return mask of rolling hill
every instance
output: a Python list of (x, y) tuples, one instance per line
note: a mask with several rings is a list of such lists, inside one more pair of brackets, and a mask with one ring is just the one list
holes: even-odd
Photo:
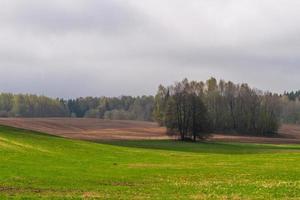
[(0, 126), (0, 199), (150, 199), (300, 199), (300, 145), (281, 145), (226, 143), (187, 143), (169, 140), (117, 141), (109, 141), (98, 143), (61, 138), (37, 132), (18, 129), (4, 126)]

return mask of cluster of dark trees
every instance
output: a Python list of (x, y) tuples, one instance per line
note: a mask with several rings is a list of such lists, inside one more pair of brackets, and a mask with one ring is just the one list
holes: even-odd
[(152, 115), (154, 103), (154, 97), (150, 96), (135, 97), (127, 96), (123, 96), (119, 98), (114, 97), (110, 98), (106, 97), (89, 97), (66, 100), (62, 99), (55, 99), (43, 96), (18, 94), (16, 95), (8, 93), (0, 93), (0, 117), (84, 117), (108, 119), (125, 120), (137, 120), (152, 121), (153, 119)]
[(232, 132), (233, 131), (242, 133), (259, 135), (272, 134), (276, 133), (280, 125), (281, 97), (280, 95), (264, 92), (251, 88), (246, 84), (235, 84), (231, 82), (226, 82), (222, 80), (218, 82), (216, 79), (212, 78), (205, 82), (200, 82), (184, 80), (168, 87), (160, 86), (155, 97), (155, 101), (154, 114), (155, 118), (161, 125), (165, 125), (168, 129), (170, 134), (179, 134), (182, 140), (189, 139), (194, 139), (206, 137), (209, 132), (218, 131), (226, 132), (227, 131)]
[(287, 123), (298, 124), (300, 123), (300, 91), (295, 91), (297, 92), (285, 92), (281, 100), (282, 107), (282, 111), (281, 118), (283, 123)]
[(287, 96), (289, 100), (293, 101), (300, 100), (300, 90), (297, 91), (287, 92), (284, 93), (284, 96)]
[(166, 126), (168, 129), (168, 133), (173, 134), (179, 133), (181, 140), (190, 139), (204, 138), (210, 130), (209, 131), (210, 125), (207, 106), (204, 103), (202, 96), (202, 92), (199, 88), (200, 85), (196, 82), (190, 82), (186, 79), (183, 81), (175, 84), (166, 88), (161, 85), (155, 98), (154, 116), (158, 123), (162, 126)]

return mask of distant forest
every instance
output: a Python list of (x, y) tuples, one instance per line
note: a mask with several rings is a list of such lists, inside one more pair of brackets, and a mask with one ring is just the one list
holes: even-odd
[(80, 118), (84, 117), (91, 118), (112, 119), (117, 120), (130, 120), (153, 121), (153, 116), (154, 96), (149, 96), (133, 97), (129, 96), (115, 97), (90, 97), (71, 99), (67, 100), (63, 99), (56, 99), (47, 97), (28, 94), (20, 94), (0, 93), (0, 117), (76, 117)]
[[(142, 96), (134, 97), (130, 96), (112, 97), (84, 97), (73, 99), (60, 99), (28, 94), (22, 94), (0, 93), (0, 117), (80, 117), (123, 120), (157, 121), (161, 124), (164, 124), (163, 120), (166, 108), (167, 101), (165, 99), (167, 95), (171, 96), (176, 93), (176, 86), (183, 81), (167, 87), (160, 86), (156, 96)], [(271, 105), (269, 101), (274, 100), (276, 104), (276, 113), (274, 113), (280, 122), (289, 123), (300, 123), (300, 91), (292, 92), (286, 92), (283, 94), (274, 94), (253, 89), (246, 84), (235, 84), (231, 82), (219, 81), (213, 78), (205, 82), (198, 82), (192, 81), (187, 83), (194, 85), (190, 87), (198, 87), (196, 92), (203, 104), (204, 108), (208, 113), (209, 119), (215, 128), (221, 129), (231, 123), (235, 123), (233, 118), (241, 119), (245, 115), (250, 115), (257, 106), (264, 104)], [(234, 113), (239, 116), (234, 116), (232, 112), (238, 112), (236, 106), (241, 106), (245, 110), (240, 110), (241, 114)], [(227, 116), (231, 116), (231, 122), (225, 120)]]

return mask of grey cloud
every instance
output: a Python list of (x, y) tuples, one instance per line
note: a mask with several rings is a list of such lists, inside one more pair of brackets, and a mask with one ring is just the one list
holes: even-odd
[(279, 92), (292, 89), (299, 89), (300, 81), (298, 77), (300, 70), (300, 26), (299, 1), (295, 0), (288, 1), (279, 0), (275, 2), (270, 0), (192, 0), (188, 1), (176, 0), (99, 0), (54, 0), (50, 1), (28, 0), (21, 1), (13, 0), (0, 3), (0, 11), (3, 15), (0, 20), (0, 91), (23, 92), (29, 92), (55, 96), (69, 97), (91, 95), (98, 96), (105, 95), (116, 96), (124, 94), (137, 95), (154, 93), (158, 84), (168, 84), (185, 77), (192, 79), (206, 79), (211, 76), (241, 82), (248, 82), (255, 87)]
[(99, 30), (105, 32), (113, 33), (122, 30), (135, 26), (139, 23), (137, 18), (133, 16), (134, 10), (127, 5), (121, 4), (113, 0), (103, 0), (99, 1), (95, 0), (86, 0), (80, 9), (72, 9), (59, 5), (59, 3), (46, 3), (38, 1), (35, 1), (19, 7), (18, 11), (14, 17), (14, 19), (19, 26), (25, 25), (24, 27), (48, 31), (80, 31)]

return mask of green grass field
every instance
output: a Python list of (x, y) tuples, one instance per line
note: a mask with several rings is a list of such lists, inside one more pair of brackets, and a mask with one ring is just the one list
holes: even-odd
[(113, 142), (104, 144), (70, 140), (27, 131), (4, 127), (0, 127), (0, 199), (149, 199), (300, 199), (300, 145), (263, 145), (232, 143), (186, 143), (175, 141), (127, 141)]

